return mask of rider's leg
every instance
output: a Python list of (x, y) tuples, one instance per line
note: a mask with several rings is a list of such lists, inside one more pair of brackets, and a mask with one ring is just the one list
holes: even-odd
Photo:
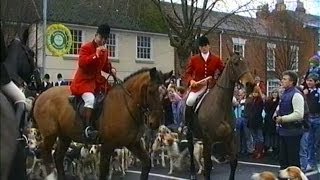
[[(24, 118), (26, 107), (25, 102), (26, 104), (26, 98), (22, 91), (11, 81), (9, 83), (2, 86), (1, 88), (2, 92), (14, 102), (16, 117), (20, 122), (20, 126), (22, 121), (22, 123), (24, 122)], [(22, 128), (24, 127), (19, 127)]]
[(94, 94), (90, 92), (85, 92), (87, 93), (82, 94), (82, 99), (83, 99), (85, 104), (84, 105), (84, 131), (85, 137), (90, 138), (91, 138), (95, 139), (98, 133), (98, 131), (93, 129), (93, 122), (92, 117), (94, 105), (95, 98)]

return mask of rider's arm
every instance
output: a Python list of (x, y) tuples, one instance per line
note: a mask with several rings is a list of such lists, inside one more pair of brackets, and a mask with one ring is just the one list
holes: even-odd
[(96, 57), (97, 59), (96, 52), (94, 51), (92, 51), (91, 47), (87, 45), (85, 45), (80, 48), (79, 59), (79, 63), (78, 61), (79, 67), (84, 68), (85, 68), (89, 65), (92, 65), (98, 62), (99, 61), (95, 61)]
[(185, 77), (185, 81), (188, 86), (190, 85), (190, 81), (193, 80), (193, 71), (194, 71), (192, 63), (192, 58), (191, 58), (188, 63), (187, 68), (186, 66)]

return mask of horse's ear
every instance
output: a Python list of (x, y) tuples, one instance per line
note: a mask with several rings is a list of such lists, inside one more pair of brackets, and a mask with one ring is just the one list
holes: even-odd
[(151, 79), (153, 80), (158, 78), (158, 72), (156, 68), (157, 67), (154, 67), (149, 70), (149, 71)]
[(165, 73), (164, 72), (163, 77), (164, 81), (165, 81), (171, 78), (173, 74), (173, 70), (169, 71), (171, 72)]

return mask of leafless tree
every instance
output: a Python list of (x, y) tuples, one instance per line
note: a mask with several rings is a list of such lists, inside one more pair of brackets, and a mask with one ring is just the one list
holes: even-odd
[[(241, 12), (245, 11), (249, 11), (248, 7), (252, 2), (251, 0), (245, 3), (240, 5), (229, 13), (222, 13), (217, 17), (213, 17), (213, 9), (220, 3), (224, 2), (221, 0), (180, 0), (178, 4), (171, 0), (169, 2), (165, 2), (161, 0), (152, 0), (159, 10), (165, 23), (167, 29), (171, 44), (176, 50), (177, 55), (179, 60), (179, 65), (178, 70), (185, 66), (186, 62), (190, 55), (194, 47), (194, 42), (197, 37), (201, 34), (206, 35), (218, 29), (221, 24), (234, 15)], [(210, 26), (207, 24), (210, 23)]]

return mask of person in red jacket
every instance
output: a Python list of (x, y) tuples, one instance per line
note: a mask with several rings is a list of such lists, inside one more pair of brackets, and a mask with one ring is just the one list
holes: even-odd
[(110, 33), (110, 28), (108, 24), (104, 24), (99, 26), (96, 33), (93, 41), (85, 44), (80, 48), (78, 64), (78, 68), (77, 70), (70, 88), (72, 95), (81, 96), (84, 102), (84, 134), (85, 138), (95, 139), (97, 137), (98, 131), (93, 128), (92, 113), (93, 113), (95, 98), (94, 94), (105, 91), (106, 83), (106, 79), (101, 75), (101, 71), (111, 74), (111, 73), (115, 75), (116, 71), (111, 65), (108, 59), (108, 54), (107, 49), (105, 44)]
[[(192, 56), (187, 66), (185, 73), (185, 78), (186, 84), (192, 89), (188, 95), (186, 102), (185, 118), (186, 122), (191, 121), (192, 114), (193, 112), (192, 108), (198, 96), (204, 92), (207, 88), (208, 84), (210, 89), (214, 86), (224, 67), (223, 63), (220, 58), (216, 56), (210, 52), (210, 46), (208, 38), (204, 36), (202, 36), (198, 39), (199, 43), (199, 49), (201, 53), (196, 55)], [(205, 81), (201, 83), (197, 83), (197, 81), (201, 80), (210, 76), (213, 78), (208, 81)]]

